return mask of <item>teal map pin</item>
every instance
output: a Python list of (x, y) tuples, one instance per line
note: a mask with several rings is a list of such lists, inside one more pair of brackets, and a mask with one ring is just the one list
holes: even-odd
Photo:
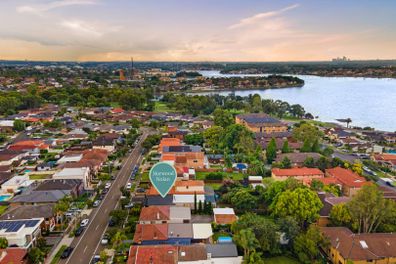
[(149, 176), (151, 182), (154, 187), (163, 198), (166, 196), (173, 186), (175, 182), (177, 177), (177, 173), (175, 168), (171, 165), (168, 163), (164, 162), (160, 162), (158, 163), (157, 163), (152, 167), (150, 171)]

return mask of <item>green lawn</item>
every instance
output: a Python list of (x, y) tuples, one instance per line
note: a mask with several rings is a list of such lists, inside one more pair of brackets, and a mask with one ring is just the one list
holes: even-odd
[(54, 257), (50, 263), (51, 264), (56, 264), (58, 263), (63, 252), (67, 247), (66, 245), (62, 245), (61, 247)]
[[(224, 172), (225, 177), (223, 178), (226, 179), (231, 179), (236, 181), (241, 180), (245, 177), (245, 174), (241, 173), (228, 173)], [(196, 172), (196, 179), (199, 180), (205, 180), (207, 175), (211, 172)]]
[(300, 262), (294, 259), (288, 257), (282, 256), (278, 256), (280, 257), (265, 258), (264, 261), (267, 264), (300, 264)]
[(141, 176), (141, 181), (149, 181), (149, 172), (147, 171), (145, 172), (143, 172)]
[(167, 103), (160, 102), (156, 101), (158, 102), (155, 102), (154, 112), (175, 112), (175, 110), (170, 108), (165, 104)]
[(205, 184), (212, 187), (214, 191), (215, 190), (221, 189), (219, 188), (223, 185), (220, 183), (208, 183), (210, 184)]
[(49, 174), (31, 174), (30, 176), (29, 174), (29, 179), (32, 180), (41, 180), (50, 178), (52, 176)]
[(0, 215), (4, 213), (8, 207), (9, 206), (2, 205), (4, 206), (0, 206)]

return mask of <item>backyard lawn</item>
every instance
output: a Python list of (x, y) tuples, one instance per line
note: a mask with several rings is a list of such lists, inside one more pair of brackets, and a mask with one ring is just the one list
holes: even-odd
[(174, 110), (168, 107), (165, 103), (161, 102), (155, 102), (154, 112), (174, 112)]
[(31, 174), (30, 176), (29, 174), (29, 179), (32, 180), (42, 180), (50, 178), (52, 176), (49, 174)]
[[(236, 181), (243, 180), (243, 179), (246, 175), (242, 173), (231, 173), (223, 172), (224, 176), (224, 179), (231, 179)], [(212, 172), (196, 172), (196, 179), (199, 180), (205, 180), (207, 175)]]
[(4, 213), (8, 207), (8, 206), (3, 205), (1, 206), (0, 207), (0, 215)]

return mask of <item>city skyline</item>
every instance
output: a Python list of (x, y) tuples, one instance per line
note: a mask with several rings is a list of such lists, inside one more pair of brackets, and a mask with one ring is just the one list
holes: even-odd
[(136, 61), (320, 61), (342, 56), (357, 60), (374, 59), (396, 59), (396, 34), (392, 34), (395, 30), (396, 3), (387, 1), (331, 1), (264, 1), (252, 0), (248, 1), (222, 0), (179, 1), (175, 0), (155, 1), (116, 1), (101, 0), (13, 1), (7, 0), (0, 3), (0, 15), (3, 20), (0, 26), (0, 60), (54, 60), (77, 61), (128, 61), (132, 55)]

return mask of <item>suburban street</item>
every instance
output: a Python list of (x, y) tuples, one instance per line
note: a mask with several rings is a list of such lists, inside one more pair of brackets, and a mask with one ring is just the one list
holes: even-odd
[(97, 250), (101, 239), (107, 228), (109, 219), (109, 214), (117, 205), (121, 195), (120, 187), (125, 186), (135, 165), (141, 161), (141, 157), (142, 143), (149, 133), (148, 131), (144, 131), (138, 143), (126, 159), (116, 178), (112, 184), (108, 193), (98, 208), (93, 211), (90, 217), (89, 225), (85, 229), (83, 233), (80, 237), (74, 239), (71, 245), (74, 249), (71, 255), (68, 259), (59, 261), (59, 263), (70, 264), (88, 264)]

